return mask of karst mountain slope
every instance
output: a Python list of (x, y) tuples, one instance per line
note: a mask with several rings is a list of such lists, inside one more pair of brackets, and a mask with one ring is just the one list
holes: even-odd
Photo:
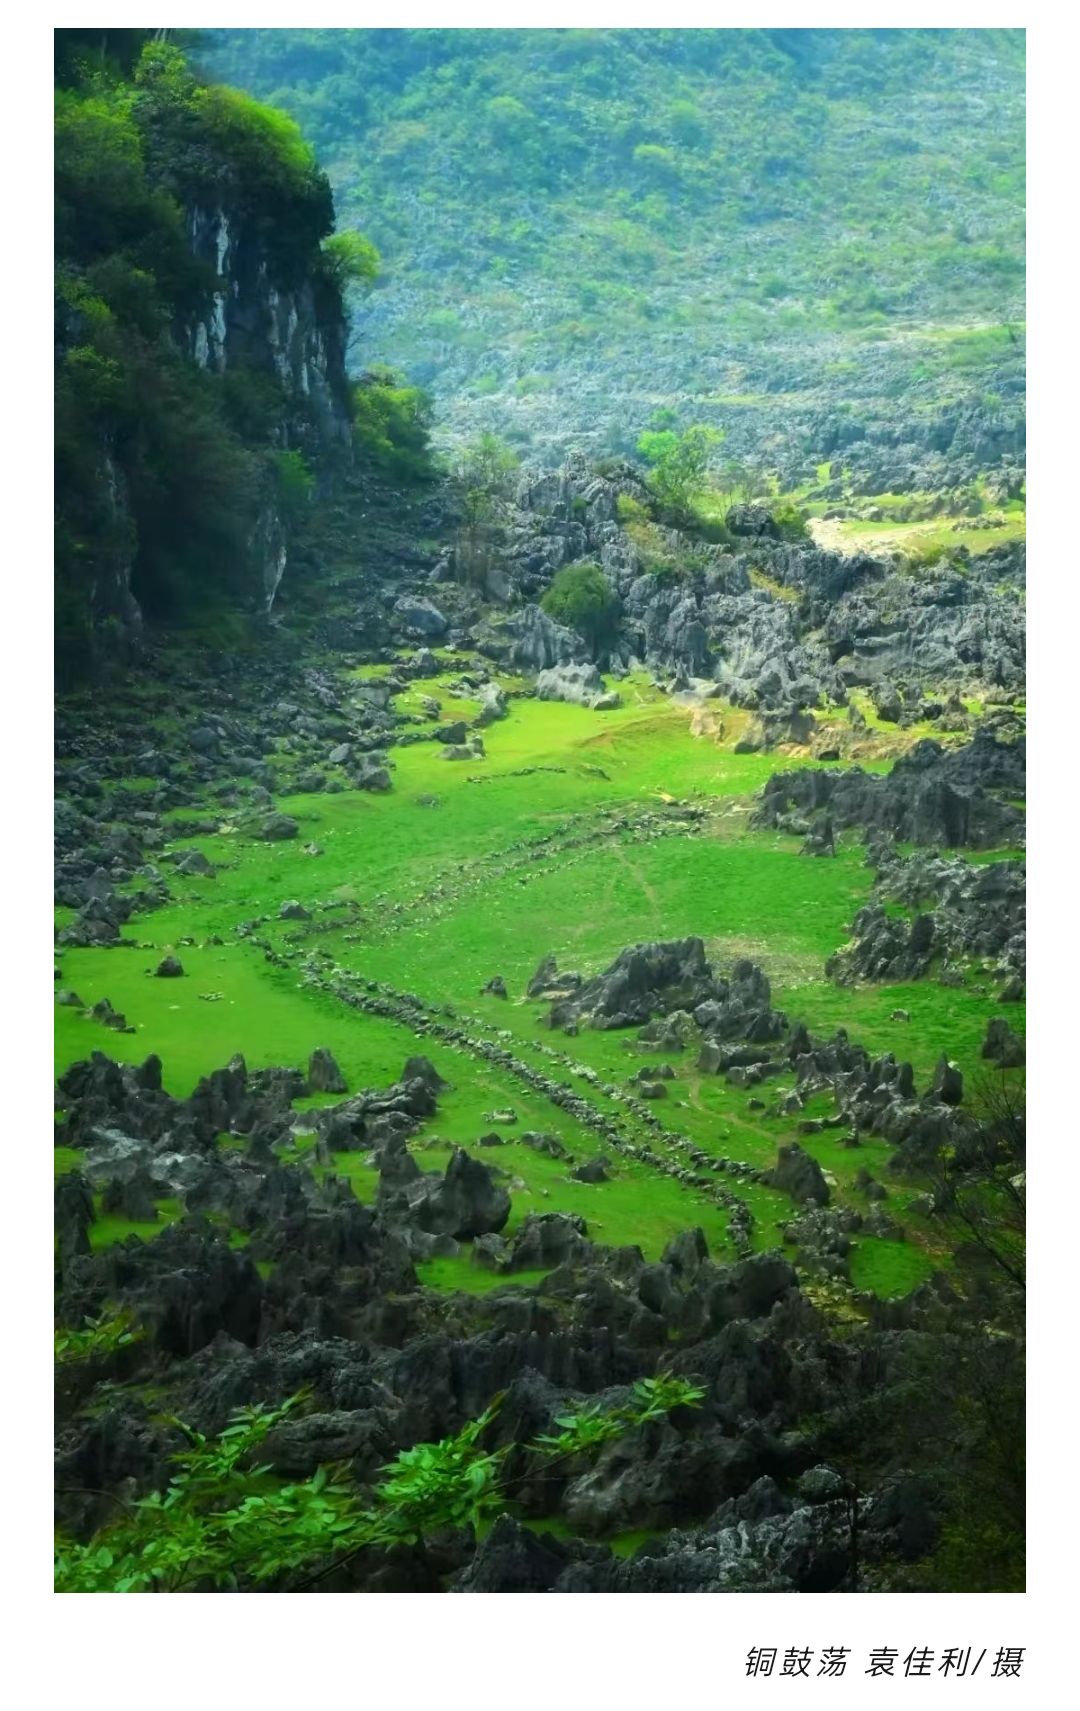
[(356, 316), (358, 346), (435, 389), (442, 433), (455, 440), (492, 426), (550, 464), (575, 443), (597, 454), (629, 450), (656, 408), (724, 427), (732, 455), (779, 467), (792, 484), (836, 453), (851, 453), (860, 469), (925, 463), (954, 448), (988, 469), (1022, 447), (1024, 50), (1022, 32), (987, 30), (257, 30), (209, 31), (198, 50), (211, 71), (280, 105), (314, 138), (335, 189), (339, 220), (372, 236), (384, 256), (384, 279)]

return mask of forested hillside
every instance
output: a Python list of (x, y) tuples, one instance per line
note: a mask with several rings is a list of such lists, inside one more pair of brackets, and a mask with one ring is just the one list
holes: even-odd
[(79, 670), (110, 635), (130, 639), (144, 615), (177, 619), (230, 602), (270, 605), (287, 560), (292, 523), (350, 435), (342, 286), (349, 259), (334, 242), (331, 188), (295, 123), (244, 94), (200, 81), (167, 31), (60, 31), (56, 64), (57, 640), (61, 670)]
[(658, 406), (725, 427), (729, 450), (775, 464), (792, 481), (840, 448), (881, 437), (924, 452), (959, 436), (974, 443), (983, 467), (1017, 450), (1023, 388), (1023, 33), (1018, 31), (864, 30), (667, 31), (231, 30), (205, 36), (200, 57), (219, 74), (292, 112), (316, 145), (333, 181), (340, 222), (369, 232), (385, 258), (384, 278), (356, 324), (366, 351), (432, 388), (445, 434), (456, 438), (492, 426), (547, 461), (576, 441), (598, 452), (627, 451)]

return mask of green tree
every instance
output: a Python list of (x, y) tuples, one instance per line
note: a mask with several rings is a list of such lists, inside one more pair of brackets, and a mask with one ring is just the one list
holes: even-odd
[(357, 230), (344, 230), (324, 239), (321, 248), (321, 268), (324, 275), (343, 293), (347, 287), (370, 287), (378, 276), (380, 265), (379, 253), (373, 243)]
[(435, 473), (430, 442), (432, 415), (430, 398), (421, 388), (409, 385), (397, 371), (379, 364), (366, 372), (352, 390), (353, 443), (359, 458), (375, 467), (391, 479), (413, 485), (431, 481)]
[(274, 465), (277, 495), (283, 517), (287, 523), (293, 523), (305, 512), (315, 493), (315, 476), (307, 459), (300, 450), (283, 450), (274, 454)]
[(638, 452), (650, 466), (647, 482), (663, 509), (676, 517), (686, 517), (704, 488), (712, 449), (723, 440), (723, 431), (696, 424), (680, 434), (671, 429), (643, 432), (637, 443)]
[(991, 1266), (1002, 1289), (1022, 1299), (1026, 1286), (1026, 1113), (1024, 1084), (1003, 1073), (985, 1076), (976, 1089), (973, 1119), (954, 1142), (940, 1151), (931, 1169), (936, 1216), (943, 1222), (954, 1242), (967, 1241), (972, 1253)]
[(353, 387), (353, 444), (359, 456), (391, 479), (413, 485), (433, 480), (436, 468), (431, 457), (431, 400), (421, 387), (411, 387), (397, 370), (380, 365), (367, 371)]
[(512, 447), (491, 432), (485, 432), (464, 449), (453, 472), (463, 516), (458, 546), (458, 562), (466, 580), (482, 585), (491, 567), (502, 535), (508, 503), (520, 471), (520, 460)]
[(619, 606), (618, 597), (597, 563), (582, 561), (561, 567), (541, 602), (543, 610), (556, 621), (575, 630), (595, 649), (610, 637)]

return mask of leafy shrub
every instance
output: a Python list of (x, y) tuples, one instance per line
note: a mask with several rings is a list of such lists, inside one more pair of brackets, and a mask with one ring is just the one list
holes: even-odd
[(380, 258), (375, 245), (358, 231), (346, 230), (334, 234), (324, 239), (321, 248), (321, 270), (341, 293), (348, 287), (371, 286), (379, 274)]
[(424, 1443), (400, 1452), (386, 1470), (388, 1476), (377, 1490), (376, 1525), (383, 1540), (421, 1543), (426, 1534), (445, 1527), (475, 1528), (505, 1501), (500, 1488), (500, 1471), (507, 1450), (489, 1452), (482, 1448), (482, 1437), (497, 1412), (497, 1403), (458, 1432), (435, 1443)]
[(103, 1313), (96, 1319), (86, 1319), (80, 1328), (58, 1328), (54, 1335), (54, 1359), (58, 1367), (93, 1361), (109, 1356), (139, 1341), (145, 1334), (128, 1312)]
[[(186, 1443), (172, 1458), (175, 1470), (166, 1493), (151, 1492), (83, 1544), (60, 1536), (56, 1548), (55, 1585), (62, 1592), (125, 1592), (239, 1589), (283, 1581), (300, 1569), (309, 1571), (307, 1583), (364, 1551), (409, 1544), (423, 1548), (426, 1537), (444, 1527), (473, 1529), (510, 1501), (502, 1469), (513, 1444), (485, 1448), (484, 1439), (502, 1401), (498, 1396), (484, 1413), (448, 1438), (402, 1450), (385, 1468), (371, 1508), (362, 1508), (346, 1467), (321, 1468), (308, 1480), (278, 1484), (257, 1456), (269, 1433), (308, 1398), (302, 1390), (274, 1410), (256, 1406), (236, 1410), (218, 1438), (209, 1438), (174, 1420)], [(583, 1453), (678, 1408), (699, 1406), (705, 1392), (694, 1383), (665, 1374), (635, 1384), (630, 1403), (608, 1412), (593, 1408), (559, 1417), (559, 1433), (541, 1436), (527, 1447), (552, 1462)]]
[(296, 449), (279, 451), (273, 454), (277, 493), (282, 514), (286, 520), (293, 520), (305, 510), (314, 495), (315, 487), (315, 477), (308, 460), (302, 452)]
[(434, 474), (430, 443), (432, 412), (429, 398), (421, 388), (408, 385), (396, 371), (386, 367), (378, 367), (367, 371), (352, 392), (353, 441), (357, 454), (391, 478), (411, 484), (427, 482)]
[(619, 521), (625, 525), (649, 522), (649, 511), (643, 503), (630, 494), (620, 493), (616, 502), (616, 513)]
[(685, 516), (704, 487), (711, 449), (723, 439), (722, 431), (697, 424), (680, 434), (671, 429), (645, 432), (638, 440), (636, 448), (650, 466), (647, 481), (663, 508), (677, 516)]
[(779, 530), (781, 537), (786, 540), (804, 540), (809, 538), (807, 514), (791, 501), (780, 501), (770, 507), (772, 517)]
[(609, 637), (619, 606), (618, 597), (598, 565), (587, 560), (561, 567), (541, 601), (542, 609), (556, 621), (576, 631), (594, 648)]

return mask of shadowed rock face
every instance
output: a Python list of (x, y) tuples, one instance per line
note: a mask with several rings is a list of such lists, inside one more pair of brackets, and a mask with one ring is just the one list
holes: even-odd
[(991, 731), (981, 730), (971, 744), (947, 751), (931, 740), (920, 741), (883, 776), (866, 774), (857, 768), (845, 771), (807, 770), (773, 774), (761, 792), (754, 823), (779, 829), (808, 830), (807, 817), (826, 809), (836, 830), (854, 827), (922, 845), (987, 848), (1023, 841), (1025, 814), (1000, 796), (1023, 797), (1027, 786), (1024, 742), (1000, 743)]
[(573, 995), (552, 1004), (550, 1025), (557, 1028), (587, 1016), (592, 1027), (607, 1029), (647, 1023), (655, 1014), (690, 1009), (718, 995), (702, 939), (692, 937), (682, 940), (646, 943), (625, 949), (608, 969), (590, 981), (584, 982)]
[(455, 1148), (443, 1177), (420, 1176), (404, 1186), (409, 1220), (421, 1230), (434, 1235), (448, 1235), (456, 1241), (465, 1241), (502, 1230), (510, 1214), (511, 1202), (509, 1193), (497, 1183), (492, 1170), (471, 1157), (463, 1148)]
[(766, 1179), (772, 1187), (787, 1193), (797, 1202), (809, 1201), (823, 1206), (829, 1201), (829, 1190), (820, 1165), (795, 1142), (779, 1148), (777, 1163)]
[[(961, 858), (945, 859), (933, 854), (918, 854), (906, 860), (886, 850), (881, 856), (873, 900), (857, 913), (852, 923), (852, 942), (826, 963), (826, 974), (843, 984), (864, 979), (893, 982), (917, 979), (929, 973), (935, 962), (946, 958), (953, 966), (966, 958), (997, 958), (996, 973), (1023, 984), (1026, 972), (1026, 879), (1024, 862), (1003, 860), (976, 866)], [(910, 919), (888, 914), (879, 898), (890, 898), (920, 911)]]
[(480, 652), (497, 661), (506, 668), (536, 673), (586, 659), (587, 650), (583, 639), (574, 632), (557, 623), (536, 605), (526, 605), (519, 611), (480, 631), (476, 638)]

